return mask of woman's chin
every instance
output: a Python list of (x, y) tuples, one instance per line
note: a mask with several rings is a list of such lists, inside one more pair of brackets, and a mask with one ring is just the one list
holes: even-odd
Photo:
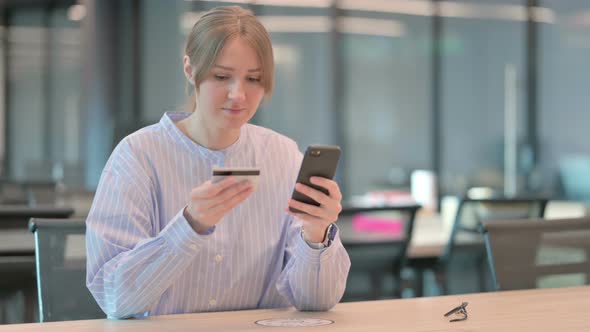
[(245, 119), (225, 119), (221, 122), (221, 126), (220, 127), (231, 130), (234, 129), (240, 129), (243, 125), (247, 123), (248, 119), (243, 118)]
[(226, 127), (236, 129), (241, 127), (246, 123), (248, 122), (251, 117), (250, 115), (245, 112), (237, 114), (233, 113), (224, 113), (224, 117), (223, 122), (224, 123)]

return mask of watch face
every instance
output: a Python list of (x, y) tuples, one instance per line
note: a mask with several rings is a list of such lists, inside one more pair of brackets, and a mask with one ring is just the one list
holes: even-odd
[(271, 319), (260, 320), (255, 322), (256, 324), (264, 326), (279, 327), (301, 327), (320, 326), (332, 324), (335, 322), (331, 320), (313, 318), (275, 318)]
[(326, 231), (326, 233), (324, 243), (325, 246), (329, 246), (333, 242), (336, 235), (337, 229), (337, 228), (334, 223), (333, 223), (329, 225)]
[(336, 225), (333, 223), (331, 224), (330, 224), (327, 231), (328, 235), (328, 238), (332, 241), (333, 241), (336, 235), (337, 229)]

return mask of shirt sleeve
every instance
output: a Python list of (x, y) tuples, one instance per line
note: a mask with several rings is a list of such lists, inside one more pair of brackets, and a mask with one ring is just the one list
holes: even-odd
[[(301, 236), (302, 226), (301, 220), (285, 213), (285, 221), (288, 227), (283, 269), (277, 283), (277, 290), (299, 310), (306, 311), (322, 311), (329, 310), (339, 302), (343, 295), (350, 266), (350, 259), (341, 242), (338, 229), (331, 245), (321, 249), (312, 248)], [(293, 187), (303, 157), (294, 144), (295, 153), (292, 159), (292, 165), (287, 175), (293, 179)], [(289, 196), (292, 191), (292, 187), (288, 191)]]
[[(306, 242), (308, 245), (308, 246), (314, 249), (323, 249), (327, 247), (328, 246), (321, 242), (320, 243), (310, 242), (306, 241)], [(303, 231), (300, 233), (302, 238), (305, 240), (304, 236), (304, 232)]]
[(188, 266), (192, 259), (207, 242), (208, 236), (197, 235), (184, 217), (181, 209), (159, 233), (155, 234), (153, 225), (157, 222), (153, 206), (156, 195), (150, 180), (138, 159), (133, 156), (128, 145), (120, 144), (111, 157), (102, 174), (90, 212), (86, 222), (87, 262), (86, 285), (103, 311), (111, 318), (122, 318), (146, 315), (166, 290)]
[(347, 253), (340, 240), (339, 231), (337, 231), (335, 238), (331, 245), (322, 249), (315, 249), (309, 246), (301, 236), (301, 222), (296, 218), (289, 216), (290, 221), (289, 232), (289, 239), (285, 254), (285, 263), (277, 284), (278, 291), (292, 303), (298, 310), (307, 311), (322, 311), (329, 310), (339, 302), (343, 295), (350, 266), (350, 260)]

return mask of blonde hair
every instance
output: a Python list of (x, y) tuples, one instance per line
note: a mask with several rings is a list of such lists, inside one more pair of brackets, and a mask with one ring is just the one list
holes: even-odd
[[(194, 25), (187, 38), (185, 50), (185, 54), (189, 57), (192, 70), (192, 78), (194, 86), (198, 87), (212, 68), (225, 43), (232, 38), (239, 37), (250, 45), (257, 54), (261, 65), (261, 82), (264, 88), (266, 100), (270, 99), (274, 86), (274, 64), (272, 46), (268, 32), (251, 11), (238, 6), (225, 6), (214, 8), (206, 12)], [(191, 93), (187, 107), (190, 112), (196, 107), (194, 98)]]

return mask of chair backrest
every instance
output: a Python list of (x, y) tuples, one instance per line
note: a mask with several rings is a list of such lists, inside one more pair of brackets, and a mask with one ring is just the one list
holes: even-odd
[[(463, 198), (460, 202), (454, 220), (450, 237), (441, 257), (441, 262), (444, 264), (450, 260), (455, 249), (458, 237), (462, 234), (468, 234), (481, 237), (481, 223), (487, 220), (505, 220), (539, 218), (543, 218), (548, 201), (548, 198), (532, 197), (525, 198), (487, 198), (483, 199)], [(482, 249), (483, 251), (483, 238), (482, 241)]]
[(390, 296), (387, 285), (382, 290), (382, 276), (387, 275), (393, 275), (393, 296), (399, 297), (401, 290), (401, 270), (405, 263), (407, 250), (413, 233), (414, 223), (416, 212), (420, 207), (419, 205), (406, 205), (408, 206), (369, 208), (345, 208), (340, 215), (338, 223), (340, 230), (340, 237), (348, 253), (351, 263), (351, 268), (343, 301), (358, 300), (372, 300), (377, 299), (385, 295)]
[(548, 288), (590, 284), (590, 218), (532, 220), (511, 220), (485, 221), (483, 226), (490, 265), (492, 269), (495, 285), (498, 290), (509, 290), (539, 288)]
[[(346, 234), (341, 233), (341, 238), (348, 251), (352, 261), (358, 261), (357, 266), (367, 266), (377, 264), (381, 264), (385, 261), (375, 256), (379, 256), (379, 252), (388, 259), (387, 267), (401, 268), (406, 258), (406, 253), (413, 234), (414, 222), (417, 211), (422, 206), (418, 205), (401, 205), (399, 206), (394, 206), (370, 208), (344, 208), (339, 217), (339, 224), (344, 230)], [(385, 222), (389, 221), (397, 224), (399, 231), (394, 231), (395, 234), (375, 234), (372, 236), (367, 232), (363, 234), (359, 231), (354, 229), (354, 225), (350, 227), (352, 222), (360, 215), (365, 215), (369, 218), (359, 222), (369, 224), (369, 228), (372, 221), (370, 216), (375, 217), (373, 222), (378, 223), (381, 221)], [(354, 259), (357, 255), (359, 259)], [(351, 233), (355, 233), (351, 237)]]
[(85, 284), (86, 276), (85, 221), (77, 219), (38, 219), (32, 218), (29, 223), (29, 230), (34, 233), (35, 241), (36, 263), (40, 322), (101, 318), (106, 317), (95, 301)]

